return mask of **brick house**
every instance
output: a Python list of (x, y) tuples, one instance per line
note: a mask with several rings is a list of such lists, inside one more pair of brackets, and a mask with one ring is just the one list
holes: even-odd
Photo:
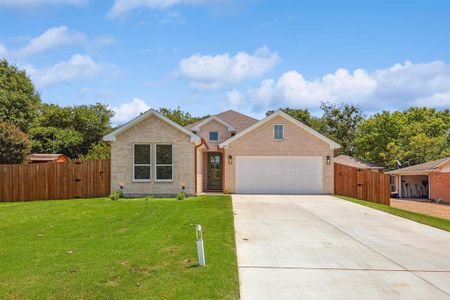
[(258, 120), (231, 110), (210, 117), (184, 127), (177, 124), (153, 110), (149, 110), (104, 137), (105, 141), (111, 142), (111, 185), (113, 191), (122, 188), (125, 195), (172, 195), (182, 191), (191, 194), (213, 191), (237, 193), (321, 194), (333, 194), (333, 152), (339, 145), (312, 129), (281, 111), (276, 112), (262, 120)]

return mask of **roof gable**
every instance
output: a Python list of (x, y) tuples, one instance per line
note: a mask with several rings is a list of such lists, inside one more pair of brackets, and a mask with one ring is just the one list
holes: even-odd
[[(232, 110), (227, 111), (223, 112), (210, 117), (211, 118), (216, 118), (227, 124), (226, 127), (230, 126), (233, 127), (235, 132), (238, 133), (258, 122), (258, 120), (246, 115), (237, 112)], [(209, 122), (203, 123), (205, 121), (209, 119), (209, 118), (205, 118), (207, 119), (201, 120), (185, 126), (188, 130), (194, 130), (193, 128), (197, 128), (195, 130), (199, 130), (201, 126), (202, 126)]]
[(329, 144), (331, 149), (337, 149), (341, 146), (337, 143), (324, 136), (318, 132), (299, 121), (280, 110), (279, 110), (265, 118), (249, 127), (227, 140), (220, 144), (220, 147), (227, 148), (229, 144), (235, 141), (241, 137), (249, 133), (260, 126), (268, 122), (278, 116), (280, 116), (314, 136), (323, 141)]
[(234, 127), (216, 116), (211, 116), (201, 121), (191, 128), (192, 131), (199, 131), (201, 127), (212, 121), (215, 121), (221, 124), (226, 127), (227, 127), (228, 131), (236, 131), (235, 127)]
[(171, 126), (179, 130), (191, 138), (191, 142), (196, 142), (194, 143), (200, 142), (200, 137), (196, 135), (187, 129), (178, 124), (164, 116), (159, 113), (153, 109), (150, 109), (128, 122), (123, 125), (112, 132), (104, 136), (103, 139), (105, 141), (115, 142), (118, 135), (135, 126), (140, 123), (146, 119), (150, 116), (155, 116), (161, 120), (165, 122)]

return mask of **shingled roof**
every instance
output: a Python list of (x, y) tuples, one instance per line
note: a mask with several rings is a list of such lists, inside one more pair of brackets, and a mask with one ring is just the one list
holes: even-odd
[(441, 166), (443, 166), (448, 163), (450, 163), (450, 157), (446, 157), (444, 158), (419, 164), (403, 168), (388, 172), (388, 174), (402, 174), (421, 173), (430, 173), (439, 170)]
[[(258, 120), (246, 115), (237, 112), (232, 110), (230, 110), (223, 112), (213, 116), (223, 121), (234, 127), (236, 129), (236, 133), (238, 133), (253, 125), (258, 122)], [(189, 130), (190, 130), (198, 124), (204, 121), (205, 120), (202, 120), (189, 124), (184, 127)]]
[(383, 169), (383, 167), (381, 167), (375, 164), (355, 158), (350, 156), (344, 155), (340, 155), (334, 158), (334, 163), (336, 163), (353, 167), (360, 169)]

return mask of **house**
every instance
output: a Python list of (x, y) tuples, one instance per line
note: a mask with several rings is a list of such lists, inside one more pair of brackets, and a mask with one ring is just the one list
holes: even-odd
[(210, 117), (190, 125), (183, 127), (163, 116), (154, 110), (149, 110), (104, 137), (105, 141), (111, 142), (111, 190), (122, 189), (125, 195), (131, 196), (148, 195), (171, 195), (184, 191), (188, 194), (196, 194), (213, 191), (239, 193), (324, 194), (333, 194), (333, 152), (339, 145), (283, 112), (278, 111), (260, 121), (231, 110)]
[(422, 198), (436, 200), (441, 200), (446, 202), (450, 202), (450, 157), (440, 159), (396, 170), (386, 173), (392, 175), (392, 190), (397, 193), (399, 198)]
[(345, 165), (351, 167), (353, 167), (359, 169), (367, 169), (379, 172), (383, 172), (384, 168), (369, 162), (345, 155), (340, 155), (334, 158), (334, 163), (337, 164)]
[(69, 159), (66, 155), (62, 154), (39, 154), (35, 153), (28, 156), (27, 161), (29, 163), (58, 163), (67, 162), (70, 160)]

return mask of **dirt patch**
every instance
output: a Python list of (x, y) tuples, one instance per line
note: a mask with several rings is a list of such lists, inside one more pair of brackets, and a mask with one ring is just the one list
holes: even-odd
[(414, 212), (416, 212), (432, 216), (443, 218), (450, 220), (450, 205), (446, 205), (424, 202), (422, 202), (407, 200), (391, 199), (391, 206), (394, 207)]

